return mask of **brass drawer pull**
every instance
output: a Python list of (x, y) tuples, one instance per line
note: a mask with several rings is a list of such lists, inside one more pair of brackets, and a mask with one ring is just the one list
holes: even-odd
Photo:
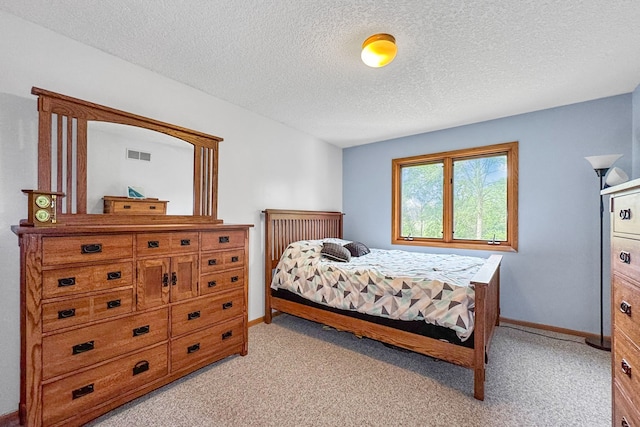
[(63, 287), (72, 286), (76, 284), (76, 281), (75, 277), (69, 277), (71, 278), (66, 278), (58, 279), (58, 287)]
[(239, 257), (238, 256), (234, 256), (231, 258), (231, 262), (237, 262), (239, 261)]
[(183, 246), (190, 246), (190, 239), (182, 239), (180, 243), (182, 247)]
[(153, 249), (154, 248), (159, 248), (160, 246), (160, 245), (159, 241), (158, 241), (151, 240), (147, 242), (149, 248)]
[(75, 316), (75, 309), (68, 309), (64, 310), (58, 311), (58, 319), (63, 319), (70, 318)]
[(621, 362), (621, 368), (624, 374), (628, 376), (629, 377), (631, 377), (632, 373), (632, 368), (627, 361), (623, 358)]
[(94, 349), (94, 341), (89, 341), (84, 343), (76, 345), (72, 347), (72, 354), (74, 355), (83, 353)]
[(621, 209), (619, 213), (619, 216), (621, 220), (630, 220), (631, 218), (631, 210), (630, 208), (628, 209)]
[(199, 349), (200, 351), (200, 343), (199, 343), (192, 345), (188, 347), (187, 348), (187, 354), (190, 354), (198, 351)]
[(201, 314), (200, 311), (196, 311), (194, 312), (188, 313), (188, 321), (200, 318)]
[(107, 275), (107, 280), (116, 280), (121, 278), (122, 276), (121, 271), (117, 271), (113, 272), (108, 272)]
[(76, 399), (82, 397), (86, 395), (94, 392), (94, 385), (93, 383), (86, 386), (77, 389), (72, 391), (72, 399)]
[(239, 279), (239, 277), (237, 276), (232, 276), (234, 277), (230, 277), (232, 278), (230, 279), (232, 283), (234, 283), (238, 281)]
[(119, 299), (115, 300), (109, 301), (107, 303), (107, 309), (111, 309), (116, 308), (121, 306), (121, 300)]
[(631, 316), (632, 315), (631, 306), (629, 303), (623, 300), (620, 304), (620, 311), (629, 316)]
[(145, 360), (138, 362), (133, 368), (133, 376), (135, 376), (141, 373), (145, 372), (149, 370), (149, 362)]
[(143, 326), (133, 329), (133, 337), (140, 336), (146, 334), (150, 332), (150, 326), (148, 325), (144, 325), (146, 326)]
[(90, 254), (101, 253), (102, 251), (102, 244), (87, 244), (81, 246), (81, 253), (84, 254)]
[(209, 259), (208, 261), (208, 265), (210, 266), (215, 265), (217, 264), (217, 260), (215, 259)]
[(620, 261), (626, 264), (630, 264), (631, 260), (631, 256), (629, 252), (623, 251), (621, 251), (619, 255), (619, 259), (622, 260)]
[(216, 286), (216, 282), (214, 279), (213, 281), (209, 281), (208, 284), (208, 286), (209, 288), (214, 287)]
[(228, 339), (232, 337), (232, 331), (228, 331), (222, 334), (222, 340), (224, 340)]
[(227, 302), (222, 305), (222, 309), (225, 310), (233, 307), (233, 303), (230, 301), (228, 302)]

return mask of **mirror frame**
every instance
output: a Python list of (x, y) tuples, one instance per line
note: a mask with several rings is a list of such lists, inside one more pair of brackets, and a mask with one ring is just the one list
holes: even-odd
[[(33, 86), (31, 93), (38, 96), (39, 127), (38, 148), (38, 189), (42, 191), (52, 191), (65, 193), (65, 197), (56, 207), (57, 222), (61, 225), (104, 224), (158, 223), (222, 223), (217, 217), (218, 163), (218, 145), (222, 138), (82, 100), (38, 88)], [(175, 137), (194, 146), (193, 191), (193, 215), (133, 215), (87, 214), (87, 121), (100, 121), (132, 126), (159, 132)], [(51, 175), (55, 169), (56, 173), (54, 183)]]

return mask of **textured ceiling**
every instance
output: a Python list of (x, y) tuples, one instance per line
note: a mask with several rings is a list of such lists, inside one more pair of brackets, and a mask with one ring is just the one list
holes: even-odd
[[(162, 0), (0, 0), (0, 9), (171, 78), (336, 145), (345, 147), (466, 124), (633, 91), (640, 82), (640, 0), (463, 0), (437, 1), (415, 0)], [(374, 70), (361, 63), (359, 52), (364, 38), (381, 31), (395, 35), (399, 51), (393, 64)]]

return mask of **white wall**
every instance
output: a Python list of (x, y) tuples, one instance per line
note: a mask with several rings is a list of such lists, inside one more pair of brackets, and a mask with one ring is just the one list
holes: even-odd
[(26, 216), (26, 198), (19, 190), (36, 186), (37, 111), (35, 97), (30, 94), (31, 87), (35, 86), (222, 137), (220, 152), (218, 209), (220, 218), (227, 223), (253, 224), (250, 234), (249, 320), (263, 316), (263, 225), (261, 221), (261, 209), (274, 208), (342, 210), (342, 152), (339, 148), (181, 84), (61, 36), (0, 11), (0, 250), (3, 255), (0, 259), (0, 296), (0, 415), (17, 410), (19, 398), (19, 250), (16, 237), (8, 228)]
[(635, 179), (640, 177), (640, 85), (638, 85), (632, 93), (632, 141), (633, 163), (632, 171), (626, 171), (631, 179)]

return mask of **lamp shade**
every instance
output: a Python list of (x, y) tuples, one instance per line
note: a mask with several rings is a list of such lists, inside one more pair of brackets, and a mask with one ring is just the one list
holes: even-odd
[(613, 167), (609, 172), (606, 178), (605, 182), (607, 186), (613, 186), (621, 184), (629, 180), (628, 175), (621, 169), (617, 167)]
[(607, 169), (611, 167), (615, 162), (617, 160), (623, 155), (621, 154), (612, 154), (608, 155), (590, 156), (584, 158), (589, 161), (594, 169)]
[(395, 43), (395, 39), (392, 35), (382, 33), (369, 36), (363, 43), (361, 57), (363, 62), (368, 66), (376, 68), (382, 67), (390, 63), (395, 58), (397, 51), (397, 47)]

